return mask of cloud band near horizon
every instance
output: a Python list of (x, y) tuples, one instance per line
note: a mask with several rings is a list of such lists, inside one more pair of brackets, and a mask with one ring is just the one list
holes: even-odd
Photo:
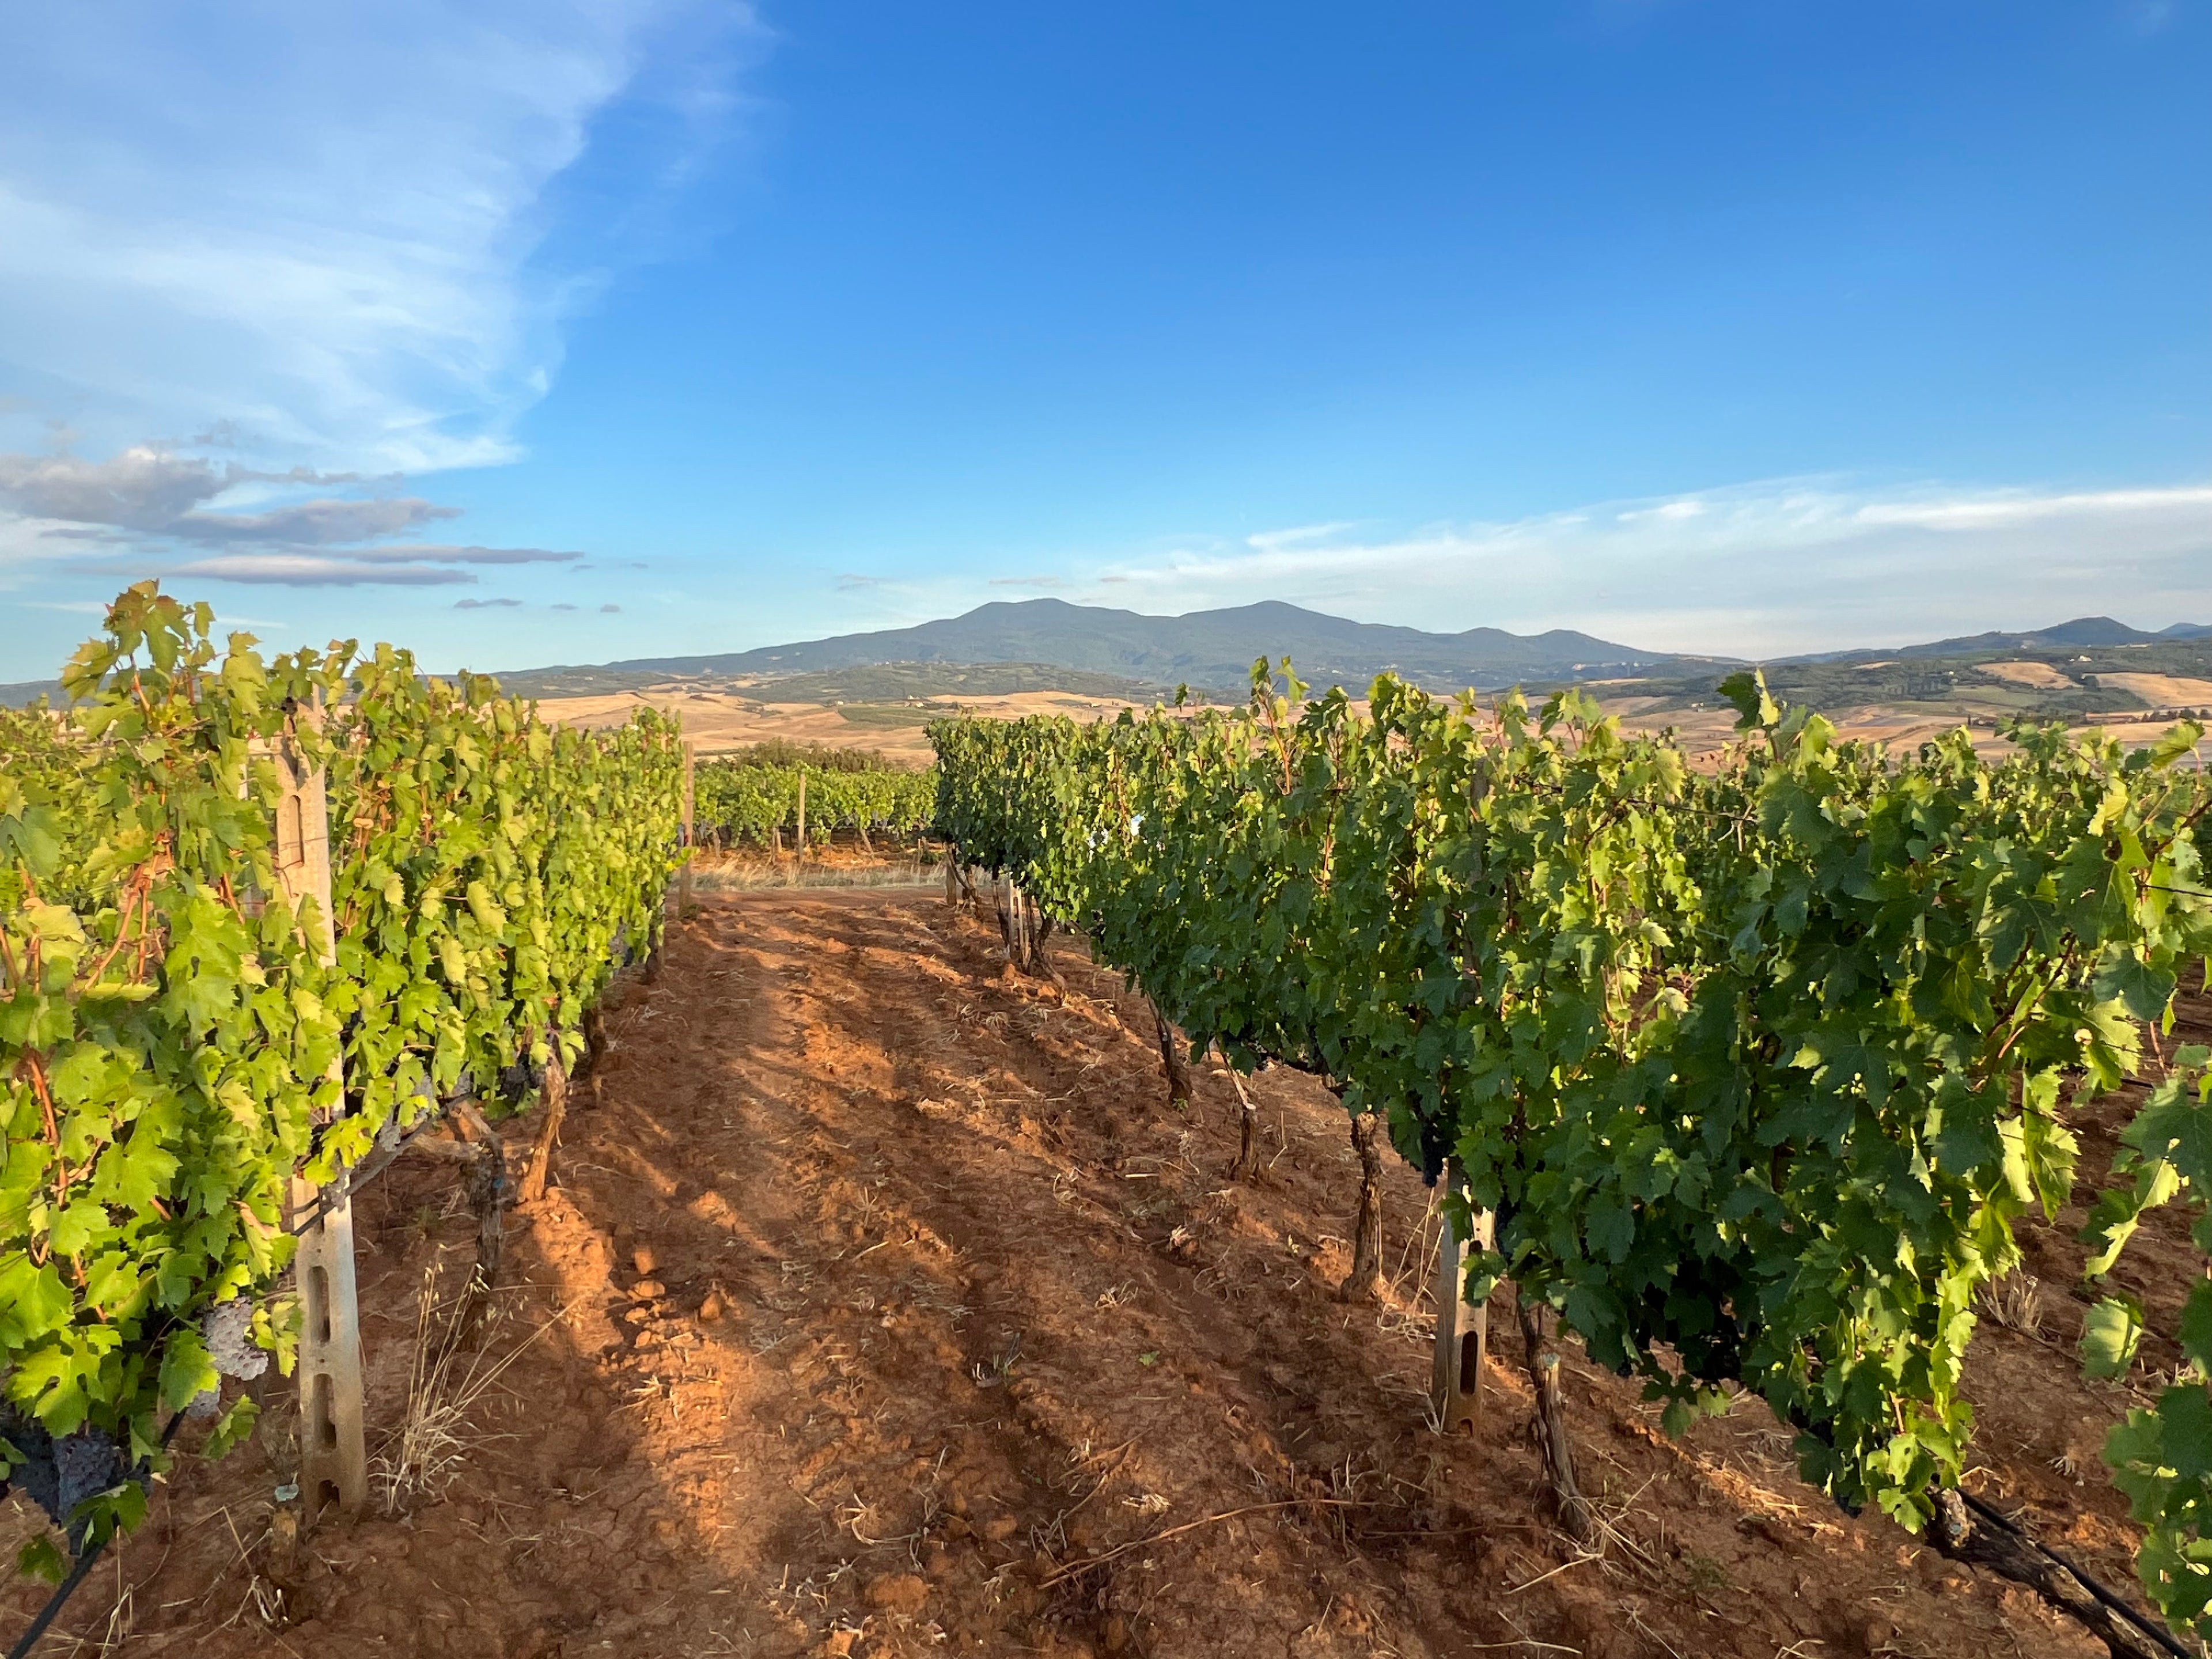
[(1953, 635), (2044, 627), (2083, 614), (2118, 614), (2154, 629), (2177, 622), (2212, 623), (2212, 483), (2104, 490), (1978, 490), (1930, 484), (1882, 490), (1829, 478), (1756, 483), (1665, 498), (1607, 502), (1510, 520), (1436, 525), (1394, 534), (1337, 523), (1172, 545), (1158, 556), (1071, 568), (1058, 590), (1071, 600), (1180, 611), (1278, 598), (1358, 618), (1450, 632), (1483, 623), (1526, 633), (1568, 627), (1643, 648), (1743, 657), (1901, 643)]

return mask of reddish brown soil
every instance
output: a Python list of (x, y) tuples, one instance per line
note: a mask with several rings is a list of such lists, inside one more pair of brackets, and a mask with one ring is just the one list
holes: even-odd
[[(256, 1443), (215, 1467), (188, 1460), (157, 1490), (150, 1522), (86, 1586), (45, 1651), (115, 1646), (143, 1655), (845, 1655), (1461, 1656), (2046, 1656), (2103, 1651), (2027, 1593), (1947, 1562), (1880, 1519), (1850, 1519), (1790, 1477), (1788, 1438), (1755, 1401), (1670, 1443), (1629, 1383), (1571, 1361), (1566, 1370), (1583, 1481), (1617, 1532), (1602, 1559), (1582, 1559), (1550, 1526), (1512, 1321), (1498, 1314), (1481, 1432), (1442, 1438), (1426, 1428), (1425, 1192), (1394, 1164), (1386, 1201), (1396, 1291), (1385, 1307), (1337, 1302), (1357, 1172), (1340, 1109), (1307, 1079), (1261, 1077), (1268, 1166), (1254, 1187), (1229, 1184), (1236, 1109), (1227, 1079), (1200, 1066), (1191, 1113), (1167, 1109), (1147, 1014), (1065, 939), (1054, 944), (1066, 992), (1006, 972), (993, 927), (923, 892), (781, 892), (710, 898), (672, 938), (662, 979), (628, 988), (596, 1105), (580, 1090), (548, 1199), (509, 1220), (507, 1289), (482, 1352), (507, 1363), (467, 1413), (449, 1483), (288, 1546), (271, 1526), (288, 1415), (277, 1404)], [(2094, 1454), (2127, 1393), (2081, 1383), (2070, 1354), (2079, 1308), (2046, 1287), (2040, 1339), (1991, 1328), (1973, 1362), (1985, 1467), (1972, 1480), (2125, 1587), (2131, 1534)], [(373, 1450), (387, 1456), (408, 1398), (421, 1286), (434, 1261), (457, 1283), (473, 1249), (451, 1167), (411, 1153), (357, 1204)], [(2191, 1261), (2178, 1230), (2161, 1222), (2136, 1283), (2169, 1318)], [(2063, 1224), (2030, 1246), (2052, 1287), (2072, 1276)], [(2101, 1175), (2117, 1109), (2086, 1133), (2085, 1170)], [(42, 1595), (21, 1585), (4, 1595), (9, 1639)]]

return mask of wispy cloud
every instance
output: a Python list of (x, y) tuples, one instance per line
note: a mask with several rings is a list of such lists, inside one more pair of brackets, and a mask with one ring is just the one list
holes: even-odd
[(1101, 563), (1079, 585), (1140, 609), (1179, 611), (1278, 597), (1367, 619), (1443, 629), (1490, 623), (1523, 631), (1569, 626), (1644, 647), (1744, 655), (1906, 641), (1954, 633), (2045, 625), (2075, 615), (2116, 612), (2141, 624), (2212, 620), (2212, 485), (2100, 490), (1978, 490), (1933, 485), (1881, 490), (1823, 477), (1760, 483), (1647, 501), (1605, 502), (1521, 520), (1438, 525), (1397, 532), (1336, 526), (1182, 545), (1163, 556)]
[(342, 556), (368, 563), (425, 562), (472, 565), (504, 565), (575, 562), (583, 557), (580, 553), (530, 548), (507, 548), (438, 544), (396, 544), (375, 548), (346, 550)]
[[(562, 316), (650, 238), (653, 204), (691, 175), (739, 118), (735, 79), (766, 38), (746, 6), (698, 0), (393, 0), (379, 6), (174, 8), (155, 0), (119, 0), (103, 7), (21, 6), (0, 11), (0, 59), (9, 66), (0, 129), (0, 392), (16, 394), (19, 424), (60, 413), (94, 448), (113, 449), (148, 433), (200, 434), (255, 453), (349, 469), (419, 471), (511, 459), (514, 420), (544, 393), (559, 364)], [(619, 110), (627, 154), (621, 179), (588, 178), (590, 134)], [(592, 216), (623, 231), (587, 241), (565, 233), (562, 191), (595, 191)]]
[(423, 565), (380, 566), (343, 558), (307, 554), (255, 554), (216, 556), (175, 568), (172, 574), (245, 584), (311, 587), (376, 586), (418, 586), (475, 583), (477, 576), (465, 570)]
[(473, 610), (490, 608), (520, 608), (523, 603), (520, 599), (510, 598), (476, 599), (469, 598), (456, 601), (453, 608), (459, 610)]
[(355, 500), (321, 498), (259, 514), (187, 513), (168, 527), (168, 533), (191, 539), (233, 544), (252, 542), (328, 544), (357, 541), (415, 530), (430, 522), (459, 517), (459, 510), (415, 497)]

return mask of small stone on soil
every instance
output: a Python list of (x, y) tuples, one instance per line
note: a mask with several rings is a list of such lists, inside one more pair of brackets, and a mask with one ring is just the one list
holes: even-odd
[(927, 1599), (927, 1586), (919, 1575), (908, 1573), (890, 1576), (875, 1581), (867, 1588), (866, 1599), (870, 1606), (887, 1611), (911, 1614), (919, 1612)]

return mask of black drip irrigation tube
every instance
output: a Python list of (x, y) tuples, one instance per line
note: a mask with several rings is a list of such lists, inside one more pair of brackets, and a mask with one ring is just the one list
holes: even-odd
[[(112, 1534), (80, 1553), (70, 1571), (15, 1644), (9, 1650), (6, 1659), (27, 1659), (103, 1555)], [(432, 1112), (389, 1146), (380, 1147), (348, 1173), (341, 1191), (349, 1199), (382, 1175), (424, 1128), (439, 1120), (439, 1115)], [(288, 1230), (295, 1237), (319, 1222), (329, 1207), (327, 1200), (322, 1197), (304, 1215), (295, 1218)], [(180, 1411), (172, 1417), (161, 1437), (161, 1448), (166, 1449), (187, 1414)], [(129, 1478), (140, 1479), (148, 1472), (143, 1465)]]
[(2072, 1559), (2048, 1545), (2029, 1537), (2021, 1527), (1992, 1506), (1961, 1489), (1959, 1496), (1979, 1520), (2021, 1539), (2052, 1559), (2070, 1574), (2094, 1599), (2142, 1632), (2150, 1640), (2178, 1659), (2202, 1659), (2203, 1648), (2186, 1645), (2165, 1626), (2102, 1583)]
[[(68, 1576), (60, 1583), (22, 1635), (9, 1650), (6, 1659), (26, 1659), (104, 1554), (112, 1534), (81, 1553)], [(161, 1437), (161, 1446), (166, 1449), (186, 1415), (181, 1410), (172, 1416)], [(149, 1474), (149, 1464), (143, 1462), (129, 1479), (143, 1479)]]

